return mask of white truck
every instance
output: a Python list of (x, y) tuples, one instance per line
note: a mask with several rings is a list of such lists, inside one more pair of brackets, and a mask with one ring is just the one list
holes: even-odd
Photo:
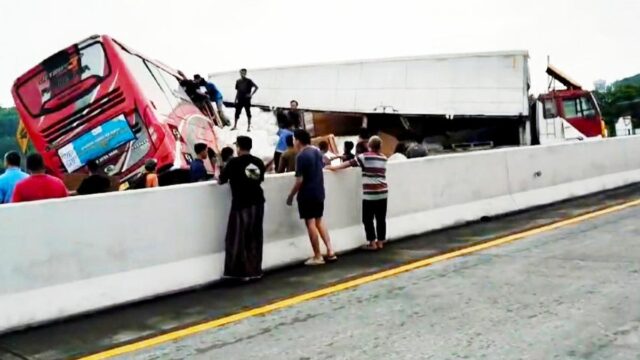
[[(306, 127), (315, 129), (316, 135), (332, 133), (336, 135), (351, 135), (364, 125), (374, 132), (383, 133), (401, 141), (407, 140), (437, 144), (445, 148), (471, 148), (479, 146), (527, 145), (538, 142), (538, 119), (529, 113), (536, 113), (535, 100), (529, 93), (528, 51), (496, 52), (381, 59), (258, 69), (249, 69), (248, 76), (260, 87), (252, 102), (257, 106), (279, 109), (287, 109), (291, 100), (295, 99), (304, 111)], [(225, 102), (234, 103), (237, 72), (211, 73), (208, 78), (220, 88), (225, 97)]]

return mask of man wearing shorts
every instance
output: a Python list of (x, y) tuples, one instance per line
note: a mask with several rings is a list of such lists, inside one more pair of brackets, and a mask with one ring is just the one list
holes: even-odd
[(251, 98), (258, 91), (258, 86), (250, 79), (246, 77), (247, 73), (247, 69), (241, 69), (240, 74), (241, 78), (237, 80), (235, 88), (237, 92), (235, 102), (235, 120), (233, 130), (237, 130), (237, 124), (242, 110), (244, 107), (248, 122), (247, 132), (251, 130)]
[[(325, 194), (323, 174), (323, 164), (322, 155), (317, 148), (310, 146), (311, 140), (309, 133), (300, 129), (294, 132), (294, 143), (298, 153), (296, 160), (296, 170), (295, 177), (296, 181), (287, 199), (287, 205), (291, 206), (296, 195), (297, 199), (300, 218), (304, 220), (314, 255), (306, 261), (304, 265), (321, 265), (328, 261), (333, 261), (337, 260), (332, 247), (329, 235), (323, 220)], [(319, 239), (321, 237), (327, 249), (326, 255), (323, 259), (320, 249)]]

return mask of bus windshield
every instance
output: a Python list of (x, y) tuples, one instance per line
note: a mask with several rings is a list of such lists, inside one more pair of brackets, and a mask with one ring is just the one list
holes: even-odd
[(60, 109), (68, 105), (79, 97), (85, 95), (97, 86), (105, 78), (109, 76), (110, 70), (109, 63), (105, 55), (104, 48), (100, 42), (94, 42), (82, 47), (74, 46), (59, 52), (50, 57), (37, 66), (37, 71), (17, 87), (17, 93), (20, 100), (29, 113), (34, 117), (41, 116)]

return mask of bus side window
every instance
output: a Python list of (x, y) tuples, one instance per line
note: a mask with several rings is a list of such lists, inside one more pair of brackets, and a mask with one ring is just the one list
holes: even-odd
[(181, 100), (175, 96), (171, 90), (168, 86), (164, 78), (161, 70), (153, 64), (145, 61), (151, 72), (156, 79), (163, 93), (170, 105), (173, 112), (179, 107)]
[(166, 85), (171, 91), (171, 95), (180, 101), (186, 101), (190, 102), (191, 101), (180, 84), (180, 81), (174, 76), (167, 72), (163, 69), (159, 68), (159, 71), (164, 80)]
[(556, 118), (557, 116), (556, 106), (555, 101), (554, 99), (546, 99), (543, 101), (544, 109), (544, 118), (549, 119)]
[(122, 50), (123, 57), (134, 78), (142, 89), (143, 93), (152, 103), (158, 113), (167, 116), (172, 113), (172, 108), (168, 102), (164, 93), (160, 86), (148, 68), (145, 61), (141, 58)]

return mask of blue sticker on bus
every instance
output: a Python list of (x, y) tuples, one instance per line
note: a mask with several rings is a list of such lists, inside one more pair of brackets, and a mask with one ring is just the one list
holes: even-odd
[(135, 139), (135, 137), (124, 115), (121, 115), (116, 118), (108, 121), (86, 133), (60, 149), (58, 153), (66, 169), (70, 173), (86, 165), (88, 161), (95, 159), (124, 144)]

